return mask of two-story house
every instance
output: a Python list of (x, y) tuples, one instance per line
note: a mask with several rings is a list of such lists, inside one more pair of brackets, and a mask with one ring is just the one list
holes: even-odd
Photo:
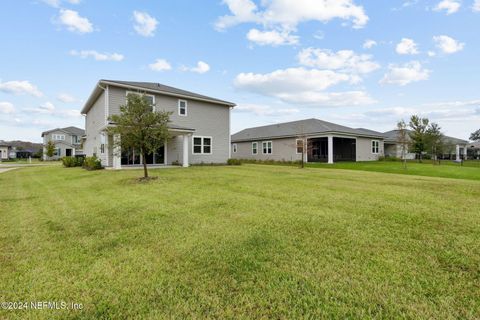
[[(82, 145), (81, 142), (82, 138), (85, 134), (85, 130), (75, 127), (68, 127), (64, 128), (58, 128), (42, 132), (43, 144), (43, 160), (57, 160), (65, 156), (76, 156), (83, 155)], [(46, 146), (49, 141), (53, 141), (55, 145), (55, 152), (53, 157), (49, 158), (46, 154)]]
[[(84, 143), (84, 151), (87, 156), (97, 156), (105, 167), (119, 169), (124, 166), (142, 165), (144, 161), (149, 165), (162, 165), (176, 163), (187, 166), (191, 163), (226, 163), (230, 156), (230, 111), (236, 105), (230, 102), (202, 95), (157, 83), (145, 82), (135, 82), (108, 80), (100, 80), (97, 84), (84, 106), (81, 113), (86, 116), (85, 121), (86, 133)], [(117, 141), (122, 137), (107, 135), (106, 128), (116, 125), (109, 121), (110, 115), (120, 114), (120, 106), (125, 105), (128, 94), (138, 94), (145, 95), (152, 105), (152, 112), (163, 110), (171, 113), (170, 117), (169, 130), (171, 137), (159, 150), (143, 159), (137, 150), (119, 150)]]

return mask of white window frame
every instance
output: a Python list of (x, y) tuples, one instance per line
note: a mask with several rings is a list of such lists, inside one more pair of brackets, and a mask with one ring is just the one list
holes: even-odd
[[(177, 103), (178, 109), (178, 114), (179, 116), (186, 117), (188, 114), (188, 101), (186, 100), (179, 99)], [(180, 109), (181, 111), (181, 102), (184, 102), (185, 104), (185, 114), (181, 114)]]
[[(211, 155), (213, 152), (213, 138), (210, 136), (192, 136), (192, 142), (191, 140), (192, 148), (192, 154), (195, 155)], [(194, 146), (195, 148), (194, 141), (195, 138), (200, 138), (201, 140), (201, 145), (200, 143), (201, 148), (201, 152), (199, 153), (194, 151)], [(205, 145), (204, 143), (204, 139), (210, 139), (210, 151), (209, 153), (205, 153), (204, 150)]]
[[(252, 152), (252, 155), (258, 155), (258, 142), (252, 142), (252, 150), (251, 148)], [(257, 152), (254, 152), (254, 147), (253, 147), (255, 144), (255, 151)]]
[[(301, 155), (305, 150), (304, 151), (305, 147), (305, 144), (304, 139), (296, 139), (295, 147), (296, 149), (296, 154), (300, 154)], [(298, 152), (298, 141), (302, 141), (302, 152)]]
[(149, 94), (141, 92), (127, 90), (126, 93), (126, 98), (127, 98), (129, 94), (134, 94), (142, 96), (142, 95), (149, 96), (153, 98), (152, 112), (156, 112), (156, 98), (154, 94)]
[(371, 150), (372, 154), (379, 154), (380, 152), (380, 141), (378, 140), (371, 140)]
[(55, 141), (65, 141), (65, 135), (59, 134), (52, 134), (52, 139)]
[(233, 144), (232, 145), (232, 151), (233, 153), (237, 153), (237, 144), (235, 143)]
[[(268, 154), (273, 154), (273, 142), (271, 141), (262, 141), (262, 154)], [(264, 143), (268, 144), (266, 148), (264, 148)], [(268, 148), (268, 145), (270, 142), (270, 148)], [(265, 153), (264, 150), (267, 149), (267, 152)], [(270, 149), (270, 152), (268, 152), (268, 149)]]

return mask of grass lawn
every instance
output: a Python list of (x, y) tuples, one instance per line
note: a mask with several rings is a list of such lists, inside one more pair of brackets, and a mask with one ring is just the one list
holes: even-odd
[(403, 169), (402, 162), (390, 161), (349, 162), (338, 162), (332, 165), (324, 163), (313, 163), (307, 164), (308, 167), (317, 168), (327, 168), (352, 170), (371, 171), (389, 173), (426, 176), (435, 177), (476, 180), (480, 180), (480, 161), (474, 160), (464, 162), (463, 166), (448, 160), (443, 160), (440, 165), (434, 165), (429, 161), (424, 161), (422, 164), (415, 161), (409, 161), (407, 165), (407, 170)]
[(61, 319), (192, 318), (243, 319), (345, 318), (480, 319), (480, 181), (436, 178), (369, 172), (257, 165), (243, 165), (236, 167), (198, 167), (151, 170), (160, 179), (142, 184), (132, 181), (142, 173), (138, 170), (89, 172), (78, 168), (42, 167), (23, 168), (0, 174), (0, 301), (60, 301), (82, 303), (82, 311), (50, 310), (22, 311), (0, 310), (0, 319)]

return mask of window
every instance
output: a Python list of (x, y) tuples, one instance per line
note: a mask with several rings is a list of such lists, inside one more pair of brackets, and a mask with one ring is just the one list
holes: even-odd
[(262, 142), (262, 150), (263, 154), (272, 154), (272, 141), (266, 141)]
[(377, 140), (372, 140), (372, 154), (378, 154), (379, 152), (379, 141)]
[(61, 140), (61, 141), (65, 140), (65, 135), (57, 134), (53, 134), (52, 137), (52, 139), (57, 141)]
[(234, 154), (235, 153), (237, 152), (237, 144), (233, 144), (232, 149)]
[(258, 144), (257, 142), (253, 142), (252, 145), (252, 154), (254, 155), (258, 154)]
[(74, 135), (72, 137), (72, 144), (78, 144), (79, 142), (78, 136)]
[(183, 100), (178, 100), (178, 114), (181, 116), (187, 116), (187, 101)]
[(298, 154), (302, 154), (304, 150), (304, 141), (301, 139), (296, 139), (296, 153)]
[(212, 152), (212, 138), (210, 137), (204, 137), (194, 136), (193, 139), (193, 154), (211, 154)]
[(106, 153), (105, 152), (105, 142), (106, 144), (105, 139), (106, 141), (105, 136), (105, 134), (101, 134), (100, 139), (101, 137), (100, 152), (102, 154)]
[(140, 92), (126, 91), (126, 96), (128, 97), (129, 94), (134, 94), (143, 96), (145, 100), (146, 99), (147, 100), (151, 107), (151, 111), (154, 112), (155, 110), (155, 96), (150, 94), (145, 94)]
[(60, 157), (61, 155), (61, 148), (57, 148), (54, 153), (54, 156), (56, 156)]

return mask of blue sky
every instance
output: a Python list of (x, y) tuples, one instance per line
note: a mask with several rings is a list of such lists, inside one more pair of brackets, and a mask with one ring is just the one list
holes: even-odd
[(40, 132), (54, 127), (74, 125), (83, 127), (84, 119), (78, 112), (99, 79), (154, 81), (238, 103), (232, 114), (232, 132), (248, 127), (313, 117), (353, 127), (364, 127), (381, 131), (393, 129), (397, 121), (414, 113), (425, 116), (440, 124), (446, 134), (464, 138), (480, 127), (480, 45), (477, 32), (480, 28), (480, 0), (393, 0), (389, 1), (335, 0), (234, 0), (178, 1), (3, 0), (1, 9), (0, 32), (0, 140), (18, 139), (40, 141)]

